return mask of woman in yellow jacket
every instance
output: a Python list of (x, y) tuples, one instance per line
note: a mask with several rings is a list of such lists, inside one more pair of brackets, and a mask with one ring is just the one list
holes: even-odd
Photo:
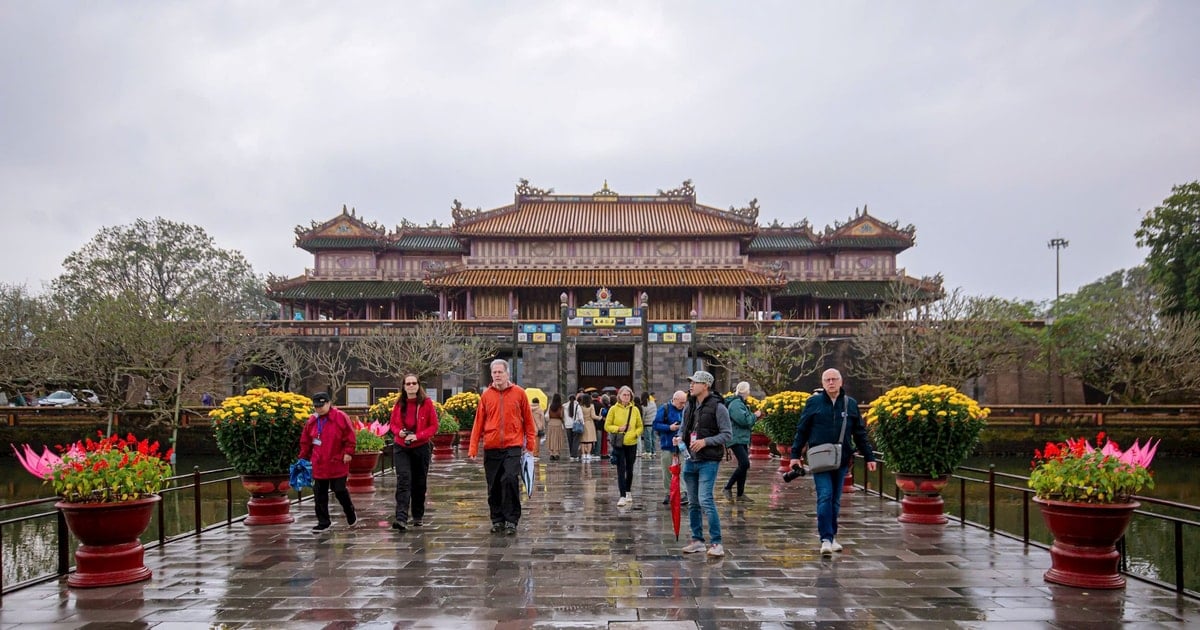
[(633, 401), (633, 393), (630, 387), (624, 386), (618, 391), (617, 402), (608, 412), (605, 418), (605, 432), (622, 438), (614, 441), (614, 462), (618, 470), (618, 485), (621, 496), (617, 504), (619, 508), (632, 504), (631, 488), (633, 480), (634, 469), (637, 459), (637, 446), (643, 432), (643, 424), (640, 409)]

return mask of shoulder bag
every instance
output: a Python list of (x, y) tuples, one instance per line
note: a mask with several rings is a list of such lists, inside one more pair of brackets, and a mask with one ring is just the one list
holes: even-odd
[(848, 403), (844, 398), (841, 429), (837, 443), (828, 443), (811, 446), (807, 452), (807, 456), (810, 472), (815, 473), (833, 471), (840, 468), (844, 436), (848, 413)]

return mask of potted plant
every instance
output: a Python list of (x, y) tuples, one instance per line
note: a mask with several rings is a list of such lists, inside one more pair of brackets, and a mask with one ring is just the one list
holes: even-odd
[(941, 491), (948, 481), (950, 475), (975, 448), (990, 411), (953, 387), (942, 385), (922, 385), (917, 387), (903, 386), (893, 388), (872, 402), (865, 418), (875, 447), (883, 453), (887, 463), (895, 473), (897, 487), (903, 492), (901, 522), (928, 524), (943, 524), (947, 521)]
[(56, 447), (64, 456), (56, 456), (44, 447), (42, 456), (37, 456), (27, 444), (17, 455), (27, 470), (52, 485), (60, 500), (54, 506), (62, 512), (70, 530), (80, 542), (76, 555), (76, 570), (68, 579), (69, 586), (86, 588), (126, 584), (149, 579), (153, 573), (144, 564), (144, 548), (139, 539), (148, 526), (154, 507), (162, 498), (157, 494), (168, 482), (172, 472), (170, 465), (171, 449), (160, 455), (158, 442), (139, 441), (132, 433), (124, 437), (101, 435), (98, 440), (88, 439), (66, 447)]
[(384, 435), (390, 431), (390, 424), (373, 420), (370, 424), (354, 419), (353, 423), (356, 433), (355, 452), (349, 465), (349, 473), (347, 481), (347, 490), (352, 493), (371, 493), (375, 490), (373, 473), (385, 445)]
[(752, 431), (758, 431), (764, 434), (774, 443), (781, 458), (780, 471), (786, 472), (789, 468), (791, 446), (794, 440), (801, 413), (810, 395), (806, 392), (796, 391), (784, 391), (764, 397), (757, 407), (763, 414)]
[(313, 412), (312, 400), (302, 395), (263, 388), (249, 389), (244, 395), (226, 398), (219, 407), (210, 412), (217, 443), (227, 461), (242, 478), (242, 482), (251, 496), (245, 523), (252, 526), (291, 523), (290, 506), (286, 494), (289, 489), (289, 470), (299, 453), (299, 439), (305, 423)]
[(469, 440), (480, 398), (478, 394), (469, 391), (456, 394), (447, 399), (443, 406), (448, 412), (452, 414), (459, 424), (458, 437), (459, 435), (458, 445), (460, 450), (469, 449)]
[(1097, 449), (1084, 439), (1070, 439), (1062, 443), (1047, 443), (1044, 450), (1036, 451), (1028, 484), (1033, 489), (1044, 520), (1054, 539), (1051, 549), (1052, 566), (1044, 575), (1045, 581), (1080, 588), (1105, 589), (1124, 588), (1126, 581), (1118, 570), (1120, 556), (1116, 546), (1129, 524), (1134, 510), (1141, 505), (1133, 496), (1142, 489), (1155, 487), (1149, 468), (1159, 443), (1141, 445), (1137, 441), (1124, 452), (1101, 431), (1096, 438)]
[(460, 426), (454, 415), (440, 403), (434, 402), (434, 406), (439, 419), (438, 430), (432, 439), (434, 446), (433, 459), (438, 460), (453, 459), (453, 443)]

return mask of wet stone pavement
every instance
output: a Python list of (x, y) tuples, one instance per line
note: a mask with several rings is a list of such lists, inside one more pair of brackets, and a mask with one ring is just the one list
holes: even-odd
[[(336, 523), (330, 531), (314, 535), (311, 499), (292, 509), (298, 518), (292, 525), (220, 529), (146, 553), (154, 578), (136, 585), (88, 590), (67, 589), (65, 579), (7, 594), (0, 609), (0, 630), (12, 628), (712, 628), (956, 628), (1195, 627), (1200, 625), (1200, 602), (1131, 580), (1124, 591), (1084, 591), (1045, 584), (1041, 575), (1049, 566), (1048, 552), (974, 528), (901, 525), (898, 504), (857, 493), (844, 497), (839, 538), (846, 550), (827, 559), (818, 554), (812, 483), (806, 477), (785, 485), (775, 472), (776, 462), (754, 461), (745, 504), (717, 498), (727, 555), (721, 560), (678, 552), (689, 539), (685, 505), (679, 542), (675, 538), (656, 459), (639, 462), (632, 508), (617, 508), (615, 469), (607, 463), (539, 462), (536, 486), (515, 536), (490, 534), (481, 464), (457, 460), (433, 463), (426, 526), (401, 533), (390, 528), (394, 479), (381, 476), (375, 493), (354, 495), (361, 521), (348, 528), (335, 501), (331, 501)], [(722, 464), (721, 483), (733, 467)]]

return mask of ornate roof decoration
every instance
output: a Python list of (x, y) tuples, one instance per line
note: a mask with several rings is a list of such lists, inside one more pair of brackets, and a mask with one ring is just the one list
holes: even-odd
[(826, 226), (820, 240), (821, 245), (839, 248), (893, 249), (898, 250), (907, 249), (915, 244), (915, 226), (910, 225), (900, 228), (898, 222), (885, 222), (870, 215), (865, 204), (861, 209), (856, 207), (854, 217), (847, 222), (835, 221), (833, 226)]
[(668, 287), (710, 287), (714, 286), (735, 287), (782, 287), (785, 283), (783, 278), (772, 273), (764, 273), (754, 268), (698, 269), (552, 269), (543, 268), (513, 269), (484, 269), (455, 267), (442, 274), (430, 274), (424, 282), (429, 288), (488, 287), (584, 288), (601, 286)]
[(695, 198), (695, 189), (691, 179), (686, 179), (679, 188), (667, 190), (658, 189), (656, 193), (660, 196), (675, 197), (686, 197)]
[(617, 193), (609, 189), (607, 180), (605, 178), (603, 188), (592, 195), (593, 201), (617, 202), (619, 197)]
[(293, 229), (296, 235), (296, 246), (309, 250), (328, 248), (361, 249), (375, 249), (384, 247), (387, 239), (386, 229), (380, 224), (373, 222), (369, 223), (358, 217), (354, 208), (349, 209), (343, 204), (342, 213), (322, 223), (313, 220), (308, 228), (298, 225)]
[(756, 221), (759, 214), (759, 207), (756, 197), (749, 202), (748, 207), (737, 208), (731, 205), (729, 209), (729, 213), (749, 219), (752, 221)]
[[(545, 196), (553, 194), (554, 190), (553, 188), (543, 189), (531, 186), (528, 179), (520, 178), (516, 189), (517, 196)], [(605, 187), (607, 188), (607, 183)]]
[(455, 222), (466, 222), (482, 214), (481, 208), (470, 209), (463, 206), (459, 199), (454, 199), (451, 208), (452, 217)]

